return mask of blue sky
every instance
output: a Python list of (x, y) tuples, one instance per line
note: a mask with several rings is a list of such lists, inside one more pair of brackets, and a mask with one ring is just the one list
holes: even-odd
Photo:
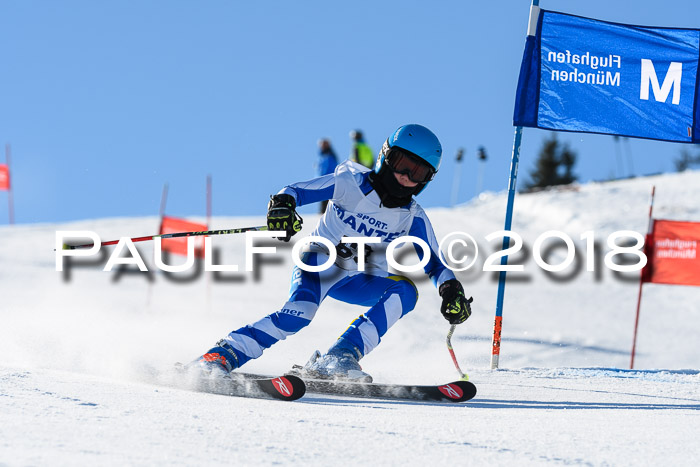
[[(362, 129), (375, 153), (392, 130), (404, 123), (421, 123), (432, 129), (442, 141), (445, 158), (440, 173), (418, 199), (424, 207), (449, 206), (457, 148), (466, 149), (458, 201), (464, 203), (475, 195), (478, 169), (476, 149), (484, 145), (490, 158), (484, 166), (484, 190), (501, 191), (507, 186), (513, 136), (512, 117), (515, 90), (526, 31), (530, 1), (364, 1), (344, 2), (124, 1), (26, 1), (0, 3), (0, 143), (11, 143), (16, 223), (58, 222), (90, 218), (157, 215), (164, 182), (169, 184), (168, 215), (202, 217), (205, 213), (205, 183), (208, 173), (213, 176), (213, 214), (217, 216), (264, 215), (269, 195), (288, 183), (313, 178), (318, 138), (329, 137), (340, 157), (350, 151), (349, 130)], [(580, 155), (575, 172), (585, 181), (669, 171), (685, 145), (632, 139), (618, 147), (610, 135), (559, 134)], [(542, 8), (613, 21), (655, 26), (700, 28), (700, 3), (696, 0), (640, 1), (541, 1)], [(524, 129), (519, 186), (526, 181), (547, 131)], [(7, 192), (0, 192), (0, 224), (7, 224)], [(300, 211), (316, 212), (315, 205)]]

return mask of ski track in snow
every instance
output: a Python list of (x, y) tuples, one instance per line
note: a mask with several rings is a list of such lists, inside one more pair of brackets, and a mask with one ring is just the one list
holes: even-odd
[(344, 464), (458, 462), (510, 464), (641, 465), (660, 458), (668, 465), (679, 465), (700, 454), (695, 437), (700, 429), (698, 373), (670, 373), (660, 379), (656, 373), (639, 372), (635, 377), (621, 378), (612, 371), (559, 369), (473, 370), (471, 379), (479, 385), (480, 395), (469, 404), (452, 405), (310, 395), (295, 403), (218, 396), (54, 370), (26, 370), (5, 368), (0, 372), (2, 417), (13, 422), (2, 427), (2, 460), (11, 465), (42, 464), (60, 465), (87, 464), (117, 465), (151, 463), (186, 465), (220, 462), (227, 464), (250, 464), (293, 463), (317, 465)]
[[(247, 465), (285, 463), (317, 465), (464, 463), (479, 465), (685, 465), (700, 457), (700, 352), (700, 288), (645, 285), (635, 370), (628, 369), (638, 283), (619, 279), (607, 271), (577, 274), (574, 280), (557, 282), (537, 271), (528, 259), (524, 276), (508, 275), (500, 371), (488, 369), (496, 285), (488, 274), (458, 275), (474, 300), (474, 314), (453, 336), (454, 351), (480, 392), (474, 400), (461, 406), (308, 394), (294, 403), (203, 394), (144, 382), (144, 368), (163, 368), (195, 358), (227, 332), (275, 310), (285, 301), (290, 269), (289, 246), (279, 245), (280, 259), (264, 263), (259, 276), (228, 275), (228, 282), (207, 281), (203, 276), (179, 285), (156, 272), (151, 283), (143, 275), (106, 273), (95, 265), (72, 269), (69, 280), (54, 270), (55, 230), (95, 230), (105, 241), (123, 235), (146, 235), (158, 227), (156, 218), (90, 220), (58, 225), (0, 227), (0, 295), (3, 299), (0, 326), (0, 465)], [(576, 192), (551, 191), (517, 197), (513, 227), (530, 246), (541, 232), (552, 229), (568, 232), (576, 243), (581, 232), (593, 229), (604, 246), (605, 236), (617, 230), (645, 231), (650, 185), (657, 185), (656, 218), (699, 220), (700, 172), (687, 172), (611, 183), (582, 185)], [(390, 330), (377, 350), (363, 359), (363, 366), (378, 382), (443, 383), (457, 377), (444, 343), (448, 326), (438, 313), (439, 298), (429, 282), (417, 279), (420, 295), (417, 308)], [(259, 373), (279, 373), (304, 360), (317, 348), (324, 350), (362, 309), (328, 299), (309, 327), (269, 350), (244, 370)], [(504, 194), (488, 194), (468, 205), (428, 211), (439, 238), (451, 231), (468, 231), (485, 247), (484, 235), (502, 228)], [(241, 236), (215, 239), (225, 265), (243, 261)], [(258, 224), (262, 219), (216, 218), (212, 229)], [(152, 264), (152, 247), (139, 245), (147, 264)], [(304, 235), (311, 231), (315, 220), (307, 219)]]

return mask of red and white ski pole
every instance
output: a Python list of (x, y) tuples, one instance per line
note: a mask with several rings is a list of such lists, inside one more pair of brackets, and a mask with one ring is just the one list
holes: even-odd
[(467, 374), (462, 371), (460, 367), (454, 352), (451, 342), (451, 338), (455, 330), (456, 325), (451, 325), (450, 329), (447, 335), (446, 341), (448, 350), (451, 356), (455, 366), (460, 376), (460, 380), (468, 381), (469, 379)]
[[(256, 226), (254, 227), (248, 227), (233, 229), (216, 230), (173, 233), (169, 233), (146, 236), (130, 238), (130, 242), (137, 242), (153, 240), (157, 238), (165, 239), (170, 238), (178, 238), (196, 236), (205, 236), (224, 235), (242, 233), (250, 231), (268, 231), (268, 226)], [(73, 250), (83, 248), (93, 247), (93, 244), (73, 245), (65, 245), (64, 243), (63, 249)], [(112, 240), (114, 241), (101, 242), (101, 246), (118, 244), (120, 240)]]

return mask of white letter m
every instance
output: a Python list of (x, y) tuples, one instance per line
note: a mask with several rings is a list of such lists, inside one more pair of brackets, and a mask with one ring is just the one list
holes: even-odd
[(640, 99), (645, 100), (649, 100), (649, 87), (651, 86), (653, 91), (654, 97), (657, 102), (666, 102), (671, 89), (673, 88), (672, 104), (679, 105), (680, 99), (680, 89), (682, 74), (682, 62), (671, 62), (661, 87), (659, 87), (658, 78), (652, 61), (648, 59), (642, 59), (641, 70), (641, 76)]

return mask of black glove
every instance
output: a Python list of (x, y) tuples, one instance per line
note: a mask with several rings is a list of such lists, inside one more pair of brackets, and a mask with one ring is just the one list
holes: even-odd
[(471, 309), (470, 304), (473, 300), (473, 298), (466, 299), (463, 288), (460, 282), (455, 279), (451, 279), (443, 283), (439, 288), (439, 294), (443, 300), (441, 307), (441, 314), (448, 320), (450, 324), (460, 324), (467, 320), (471, 314)]
[(287, 235), (284, 237), (278, 237), (278, 239), (288, 242), (292, 236), (301, 230), (302, 226), (303, 220), (295, 211), (296, 203), (294, 198), (288, 194), (272, 195), (268, 205), (267, 222), (268, 231), (286, 231)]

